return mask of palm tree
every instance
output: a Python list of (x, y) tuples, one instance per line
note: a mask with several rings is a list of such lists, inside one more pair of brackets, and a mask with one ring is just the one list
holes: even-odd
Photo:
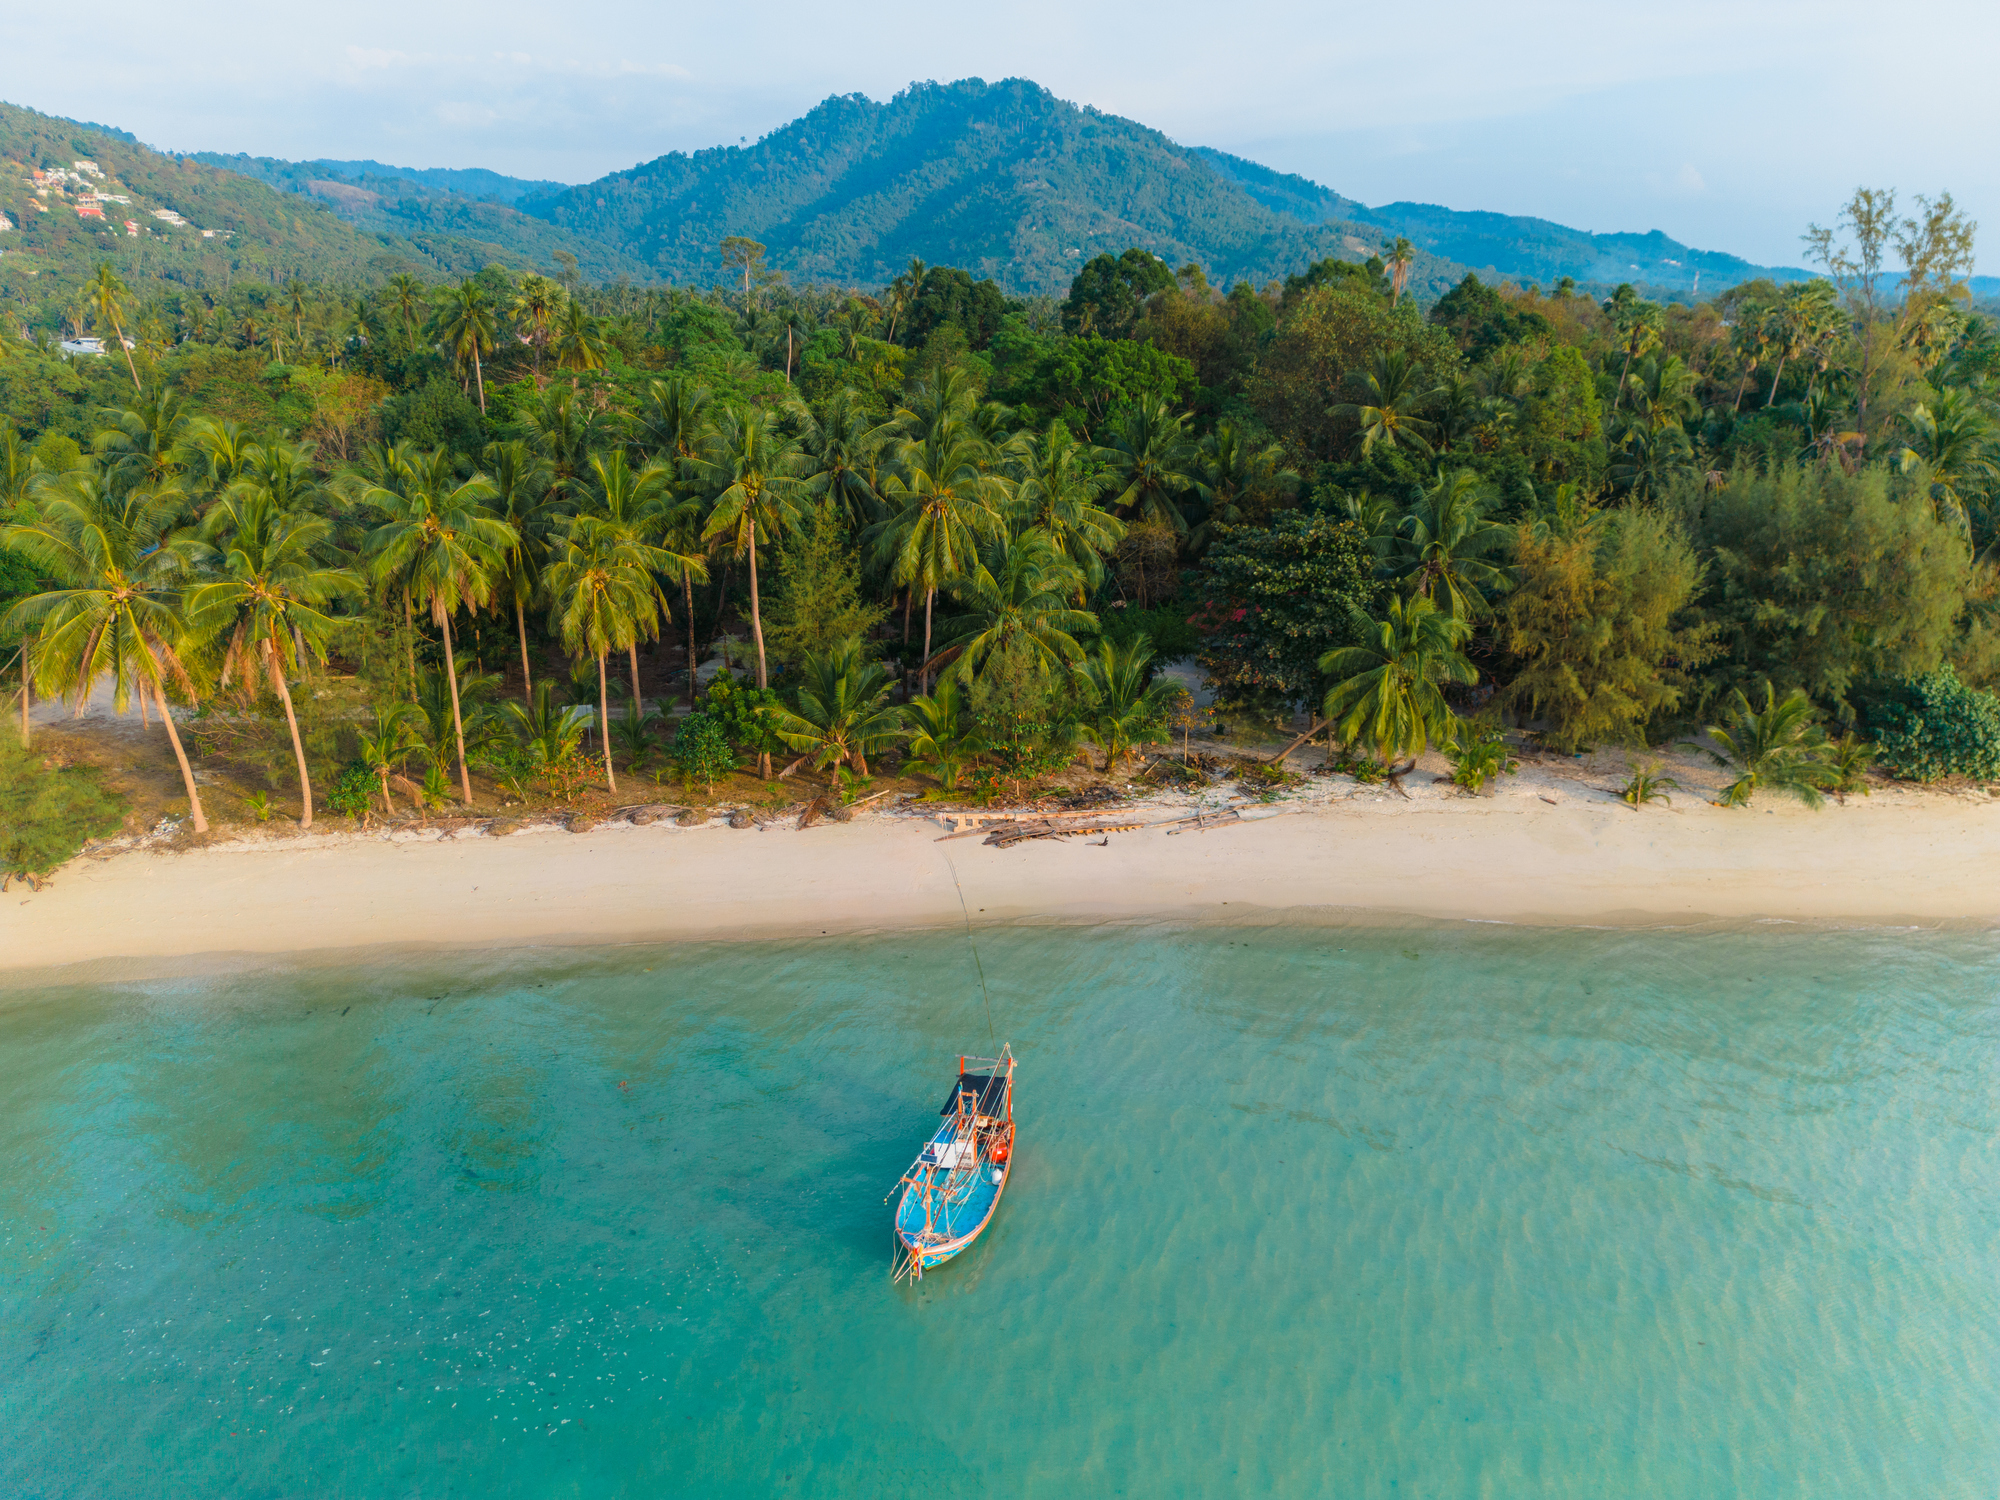
[(1112, 484), (1103, 466), (1106, 451), (1076, 439), (1059, 418), (1040, 436), (1025, 431), (1009, 444), (1015, 487), (1009, 520), (1018, 531), (1036, 531), (1077, 568), (1082, 581), (1092, 589), (1103, 576), (1103, 557), (1116, 548), (1127, 527), (1097, 503)]
[(1897, 458), (1902, 472), (1920, 474), (1940, 512), (1953, 515), (1962, 529), (1969, 524), (1962, 489), (1967, 483), (1992, 483), (2000, 474), (1994, 458), (1994, 425), (1972, 393), (1958, 387), (1942, 389), (1934, 403), (1917, 405), (1901, 419), (1910, 439)]
[(1000, 535), (985, 550), (976, 569), (952, 586), (964, 610), (950, 643), (960, 650), (954, 671), (969, 682), (984, 660), (997, 651), (1018, 651), (1043, 668), (1074, 663), (1083, 653), (1072, 632), (1097, 628), (1097, 616), (1071, 607), (1077, 588), (1077, 570), (1042, 537), (1032, 531), (1014, 540)]
[(1490, 502), (1477, 475), (1466, 469), (1441, 478), (1400, 522), (1389, 542), (1390, 570), (1406, 582), (1413, 593), (1440, 605), (1451, 617), (1469, 621), (1485, 609), (1485, 594), (1506, 589), (1508, 581), (1504, 570), (1483, 559), (1506, 540), (1507, 530), (1487, 519)]
[(1723, 792), (1724, 806), (1745, 806), (1757, 790), (1788, 793), (1812, 809), (1823, 805), (1822, 790), (1835, 779), (1825, 757), (1825, 739), (1813, 720), (1813, 706), (1802, 689), (1794, 689), (1780, 701), (1771, 683), (1765, 680), (1763, 708), (1756, 708), (1739, 687), (1733, 691), (1727, 705), (1729, 716), (1727, 724), (1707, 726), (1707, 734), (1722, 750), (1707, 752), (1716, 765), (1735, 768), (1740, 774)]
[(295, 326), (295, 338), (300, 347), (304, 346), (303, 317), (309, 298), (307, 285), (295, 275), (284, 286), (285, 308), (293, 315)]
[(1459, 649), (1472, 631), (1468, 620), (1439, 612), (1429, 598), (1421, 594), (1407, 601), (1392, 597), (1386, 619), (1361, 622), (1373, 637), (1366, 644), (1335, 649), (1322, 656), (1318, 667), (1332, 680), (1322, 710), (1344, 743), (1369, 747), (1385, 760), (1399, 754), (1417, 755), (1430, 744), (1450, 742), (1455, 718), (1439, 686), (1446, 682), (1473, 683), (1478, 675)]
[(593, 402), (583, 399), (574, 388), (553, 385), (543, 391), (536, 404), (520, 414), (519, 423), (532, 447), (549, 462), (552, 501), (575, 507), (588, 480), (590, 457), (606, 444), (611, 434), (611, 421)]
[(884, 506), (873, 482), (881, 454), (895, 435), (895, 421), (874, 423), (862, 398), (851, 388), (841, 388), (816, 409), (800, 401), (790, 409), (799, 431), (804, 474), (803, 494), (820, 504), (838, 507), (854, 525), (877, 520)]
[(572, 517), (561, 545), (547, 569), (546, 584), (563, 644), (574, 655), (596, 657), (600, 691), (600, 721), (608, 789), (617, 792), (612, 759), (606, 659), (610, 651), (626, 649), (657, 615), (657, 593), (651, 581), (649, 549), (631, 539), (613, 523), (596, 516)]
[(948, 675), (940, 681), (934, 694), (915, 697), (903, 709), (910, 756), (902, 769), (908, 774), (934, 776), (945, 790), (956, 789), (962, 768), (986, 749), (985, 739), (971, 715), (966, 689), (957, 677)]
[(533, 689), (532, 671), (525, 628), (525, 608), (535, 600), (548, 550), (553, 507), (551, 486), (552, 466), (523, 440), (491, 443), (483, 453), (493, 491), (492, 509), (514, 532), (515, 539), (505, 555), (499, 588), (514, 604), (523, 674), (523, 693)]
[(0, 540), (64, 586), (22, 599), (7, 615), (7, 628), (35, 631), (32, 679), (45, 698), (73, 694), (79, 707), (102, 678), (111, 677), (116, 707), (122, 712), (135, 690), (157, 706), (181, 771), (196, 833), (208, 828), (190, 765), (167, 704), (165, 688), (170, 681), (191, 698), (197, 689), (178, 647), (187, 635), (176, 583), (189, 549), (169, 534), (183, 504), (179, 493), (113, 489), (101, 467), (87, 466), (36, 484), (34, 518), (0, 527)]
[(794, 519), (803, 488), (798, 472), (802, 465), (796, 441), (776, 433), (763, 411), (733, 405), (725, 408), (690, 468), (715, 495), (703, 533), (704, 541), (721, 542), (748, 560), (752, 629), (757, 655), (757, 687), (768, 687), (768, 671), (762, 629), (756, 551), (760, 539), (774, 541)]
[(527, 330), (527, 338), (534, 355), (534, 372), (538, 385), (540, 380), (542, 352), (549, 345), (554, 321), (568, 296), (557, 282), (531, 272), (523, 278), (517, 293), (508, 310), (518, 326)]
[(461, 606), (483, 607), (491, 598), (493, 584), (517, 538), (513, 528), (493, 514), (483, 503), (493, 498), (493, 484), (482, 474), (460, 481), (449, 454), (441, 451), (416, 460), (399, 490), (372, 485), (363, 497), (383, 512), (386, 521), (369, 534), (367, 545), (377, 579), (399, 579), (410, 596), (427, 604), (443, 636), (443, 655), (451, 694), (462, 794), (468, 806), (472, 799), (465, 749), (464, 723), (450, 628), (451, 615)]
[[(1613, 411), (1621, 406), (1625, 397), (1627, 377), (1634, 359), (1660, 343), (1663, 326), (1663, 313), (1657, 305), (1638, 300), (1635, 296), (1615, 296), (1607, 306), (1622, 343), (1624, 354)], [(1620, 293), (1629, 292), (1629, 288), (1621, 287)]]
[(1669, 425), (1684, 428), (1684, 423), (1700, 416), (1701, 408), (1695, 393), (1699, 378), (1676, 354), (1662, 360), (1656, 354), (1641, 362), (1634, 374), (1628, 377), (1628, 388), (1633, 398), (1634, 418), (1654, 433)]
[(557, 368), (571, 372), (573, 391), (577, 386), (578, 372), (605, 368), (608, 342), (604, 335), (602, 321), (592, 316), (579, 300), (572, 298), (563, 305), (558, 319), (554, 348)]
[(1163, 400), (1141, 401), (1125, 408), (1112, 425), (1110, 459), (1120, 490), (1110, 503), (1113, 508), (1169, 525), (1176, 533), (1185, 534), (1189, 527), (1176, 500), (1187, 494), (1206, 499), (1206, 489), (1198, 475), (1195, 448), (1186, 435), (1184, 415), (1172, 413)]
[(809, 655), (802, 666), (794, 710), (781, 707), (769, 710), (773, 730), (784, 743), (810, 757), (815, 769), (850, 765), (857, 776), (868, 776), (867, 754), (898, 736), (904, 721), (887, 703), (890, 676), (882, 665), (866, 658), (859, 637), (850, 637), (822, 655)]
[(1175, 695), (1184, 690), (1165, 676), (1148, 682), (1153, 653), (1150, 640), (1141, 633), (1122, 645), (1106, 639), (1083, 663), (1077, 672), (1078, 685), (1088, 697), (1082, 735), (1105, 751), (1107, 773), (1150, 731), (1161, 724)]
[(461, 373), (469, 360), (473, 371), (480, 410), (485, 413), (481, 355), (493, 349), (497, 324), (487, 292), (475, 279), (467, 278), (447, 294), (438, 312), (435, 326), (438, 337), (450, 350)]
[(924, 593), (926, 610), (919, 692), (928, 692), (935, 595), (937, 591), (975, 566), (979, 542), (1003, 530), (1002, 508), (1008, 497), (1008, 483), (985, 468), (989, 450), (982, 440), (949, 421), (940, 421), (926, 437), (903, 442), (883, 490), (893, 511), (874, 531), (878, 553), (895, 583)]
[(1425, 458), (1434, 453), (1429, 437), (1437, 432), (1437, 425), (1418, 416), (1440, 392), (1424, 382), (1424, 367), (1403, 350), (1391, 348), (1374, 353), (1366, 370), (1350, 377), (1365, 398), (1362, 402), (1344, 402), (1332, 407), (1332, 416), (1354, 418), (1360, 427), (1364, 455), (1372, 452), (1378, 442), (1391, 449), (1406, 445)]
[(695, 456), (699, 450), (713, 396), (709, 389), (684, 375), (674, 374), (649, 382), (638, 411), (628, 419), (634, 443), (644, 459), (677, 464)]
[(104, 413), (111, 420), (95, 434), (94, 445), (111, 470), (110, 478), (115, 488), (141, 487), (157, 492), (179, 483), (187, 456), (180, 450), (189, 429), (182, 400), (163, 384), (149, 392), (142, 390), (130, 408)]
[(108, 324), (127, 364), (136, 389), (141, 388), (131, 351), (126, 345), (121, 314), (130, 297), (129, 290), (106, 261), (99, 264), (85, 291), (101, 327)]
[(1391, 244), (1384, 247), (1384, 261), (1391, 274), (1392, 308), (1398, 303), (1406, 287), (1409, 270), (1414, 258), (1414, 247), (1406, 237), (1398, 236)]
[(553, 684), (545, 680), (535, 686), (525, 702), (510, 700), (502, 707), (517, 741), (527, 750), (531, 765), (540, 767), (558, 764), (574, 751), (591, 719), (590, 709), (584, 704), (559, 705), (554, 698)]
[[(667, 530), (674, 527), (673, 469), (656, 461), (636, 470), (630, 466), (623, 448), (590, 459), (595, 483), (590, 499), (591, 511), (609, 523), (623, 539), (646, 546), (647, 568), (680, 577), (690, 591), (693, 578), (706, 576), (705, 564), (697, 557), (670, 553), (658, 543)], [(635, 638), (628, 646), (633, 701), (639, 701), (640, 687)], [(671, 616), (663, 596), (658, 599), (659, 612)]]
[(1241, 524), (1256, 514), (1283, 506), (1295, 496), (1301, 482), (1300, 474), (1284, 464), (1284, 448), (1276, 442), (1259, 447), (1235, 422), (1225, 418), (1198, 445), (1198, 467), (1210, 498), (1207, 516), (1190, 537), (1189, 550), (1195, 554), (1205, 549), (1217, 525)]
[(388, 293), (391, 304), (401, 313), (406, 333), (406, 343), (413, 348), (416, 341), (415, 314), (424, 299), (424, 286), (415, 275), (401, 273), (391, 277), (388, 282)]
[(385, 815), (394, 816), (394, 807), (390, 792), (389, 777), (395, 767), (404, 763), (421, 746), (412, 725), (413, 707), (406, 703), (392, 703), (375, 707), (372, 724), (359, 735), (359, 756), (379, 780), (385, 807)]
[(237, 483), (203, 518), (201, 533), (215, 549), (222, 578), (193, 588), (186, 603), (189, 626), (201, 638), (228, 636), (223, 648), (223, 687), (236, 675), (249, 691), (260, 663), (285, 711), (301, 785), (301, 828), (311, 827), (313, 808), (310, 778), (287, 678), (300, 669), (309, 650), (324, 660), (326, 643), (338, 625), (326, 609), (333, 601), (365, 592), (361, 579), (348, 568), (326, 565), (322, 558), (330, 549), (334, 527), (326, 518), (285, 508), (286, 484), (253, 479)]

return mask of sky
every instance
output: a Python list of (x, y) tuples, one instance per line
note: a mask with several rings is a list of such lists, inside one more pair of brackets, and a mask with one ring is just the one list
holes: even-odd
[[(679, 6), (628, 0), (486, 0), (479, 8), (430, 0), (355, 0), (307, 5), (241, 0), (95, 0), (83, 53), (71, 12), (37, 5), (8, 21), (0, 96), (16, 104), (127, 129), (158, 148), (469, 167), (576, 183), (672, 151), (754, 140), (836, 92), (886, 99), (915, 79), (1030, 77), (1061, 97), (1138, 120), (1187, 145), (1208, 145), (1308, 177), (1367, 204), (1408, 200), (1542, 217), (1595, 232), (1661, 230), (1689, 244), (1773, 264), (1802, 264), (1799, 237), (1810, 220), (1829, 224), (1857, 184), (1928, 194), (1946, 191), (2000, 243), (2000, 109), (1989, 76), (2000, 34), (2000, 6), (1941, 0), (1916, 12), (1870, 0), (1690, 0), (1671, 8), (1603, 0), (1265, 3), (932, 3), (766, 0), (755, 7)], [(2000, 271), (2000, 248), (1981, 248), (1980, 271)]]

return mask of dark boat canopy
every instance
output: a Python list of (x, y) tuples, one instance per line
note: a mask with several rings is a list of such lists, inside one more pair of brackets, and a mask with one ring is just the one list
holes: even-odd
[(975, 1096), (974, 1114), (997, 1117), (1004, 1113), (1006, 1075), (978, 1075), (962, 1073), (956, 1085), (940, 1110), (941, 1115), (951, 1115), (957, 1111), (961, 1094), (969, 1092)]

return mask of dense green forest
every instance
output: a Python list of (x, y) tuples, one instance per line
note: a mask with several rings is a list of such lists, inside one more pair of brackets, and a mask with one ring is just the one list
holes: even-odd
[[(1498, 725), (1531, 723), (1551, 746), (1657, 744), (1710, 728), (1740, 772), (1731, 795), (1838, 790), (1876, 753), (1897, 774), (2000, 776), (2000, 713), (1995, 713), (1993, 327), (1965, 303), (1973, 231), (1946, 198), (1901, 213), (1888, 193), (1861, 192), (1811, 244), (1827, 276), (1786, 286), (1754, 281), (1695, 306), (1462, 281), (1426, 309), (1409, 294), (1407, 250), (1227, 285), (1136, 248), (1083, 263), (1062, 298), (1017, 299), (964, 269), (911, 263), (872, 294), (792, 283), (745, 237), (709, 247), (726, 290), (606, 288), (495, 267), (439, 288), (405, 274), (372, 290), (302, 279), (133, 294), (108, 264), (9, 317), (0, 357), (7, 653), (24, 641), (39, 695), (111, 677), (129, 695), (180, 702), (186, 756), (256, 757), (355, 815), (386, 803), (573, 794), (649, 766), (699, 787), (795, 761), (844, 785), (880, 772), (884, 753), (953, 796), (1016, 788), (1090, 753), (1111, 767), (1191, 710), (1155, 674), (1163, 658), (1194, 656), (1219, 688), (1218, 714), (1245, 727), (1317, 715), (1357, 774), (1439, 746), (1475, 786), (1499, 764)], [(53, 338), (91, 330), (107, 354), (64, 358)], [(690, 670), (718, 650), (739, 669), (702, 688)]]

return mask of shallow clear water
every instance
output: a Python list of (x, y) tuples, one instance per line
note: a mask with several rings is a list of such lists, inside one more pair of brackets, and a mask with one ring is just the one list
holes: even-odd
[(702, 1495), (1990, 1496), (2000, 1467), (2000, 960), (1989, 937), (1767, 929), (1708, 933), (1545, 932), (1463, 925), (1390, 929), (1004, 930), (981, 934), (994, 1032), (1019, 1054), (1019, 1163), (995, 1225), (975, 1248), (913, 1289), (891, 1285), (888, 1190), (929, 1129), (958, 1054), (989, 1042), (988, 1019), (962, 935), (484, 957), (41, 992), (0, 1007), (0, 1494), (32, 1496)]

